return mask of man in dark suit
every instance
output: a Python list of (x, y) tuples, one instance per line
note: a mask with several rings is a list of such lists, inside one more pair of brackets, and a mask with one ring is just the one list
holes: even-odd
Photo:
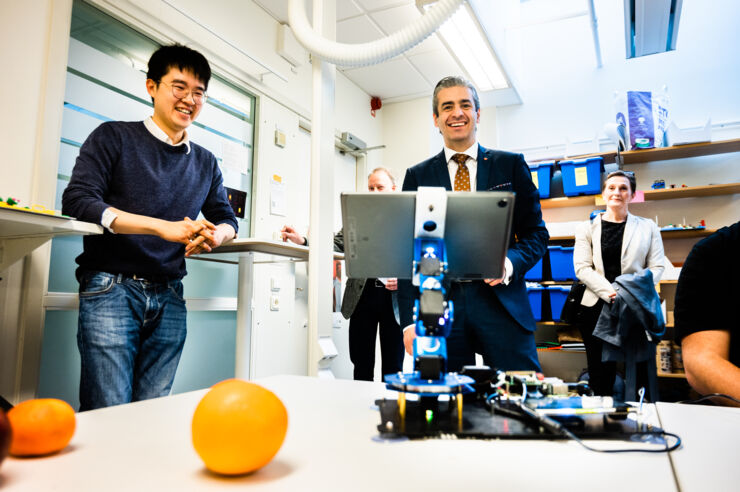
[[(464, 78), (447, 76), (436, 85), (433, 96), (433, 119), (444, 139), (445, 147), (439, 154), (408, 169), (403, 184), (402, 191), (416, 191), (419, 186), (435, 186), (457, 191), (512, 191), (516, 193), (513, 223), (506, 261), (506, 270), (503, 278), (480, 281), (453, 281), (448, 292), (454, 303), (454, 320), (452, 330), (447, 340), (448, 354), (448, 371), (459, 371), (462, 366), (475, 363), (475, 353), (480, 353), (487, 365), (502, 370), (540, 370), (534, 339), (535, 322), (526, 293), (524, 274), (545, 254), (549, 237), (542, 218), (538, 192), (532, 181), (530, 172), (522, 155), (483, 148), (477, 143), (476, 131), (480, 116), (480, 106), (476, 89)], [(412, 307), (419, 290), (408, 281), (401, 281), (399, 296), (401, 326), (405, 326), (404, 341), (407, 352), (412, 353), (415, 331), (412, 324)]]
[[(374, 373), (376, 334), (379, 326), (382, 368), (382, 375), (398, 372), (402, 370), (403, 356), (403, 346), (402, 333), (399, 323), (399, 315), (397, 291), (397, 278), (375, 279), (348, 278), (341, 304), (341, 312), (345, 319), (349, 319), (349, 354), (354, 366), (354, 379), (372, 381)], [(395, 180), (387, 168), (375, 168), (368, 177), (368, 190), (372, 192), (390, 192), (396, 190)], [(308, 245), (307, 239), (299, 234), (291, 226), (284, 226), (281, 232), (284, 241), (289, 240), (297, 244)], [(344, 252), (343, 229), (334, 235), (334, 250)]]

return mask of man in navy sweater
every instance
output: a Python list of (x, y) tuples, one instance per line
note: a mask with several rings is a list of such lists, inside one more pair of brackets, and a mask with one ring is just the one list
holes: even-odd
[[(91, 133), (81, 148), (69, 184), (62, 197), (63, 213), (85, 221), (99, 223), (106, 229), (102, 235), (84, 237), (83, 253), (77, 258), (80, 303), (77, 341), (81, 356), (80, 410), (87, 410), (167, 395), (170, 391), (186, 336), (186, 311), (181, 279), (186, 275), (185, 256), (210, 250), (235, 236), (238, 225), (223, 188), (221, 173), (213, 154), (189, 140), (186, 130), (202, 110), (211, 73), (208, 62), (200, 53), (180, 45), (160, 47), (150, 58), (146, 83), (154, 108), (153, 116), (142, 122), (109, 122), (101, 125)], [(201, 211), (206, 219), (196, 220)]]

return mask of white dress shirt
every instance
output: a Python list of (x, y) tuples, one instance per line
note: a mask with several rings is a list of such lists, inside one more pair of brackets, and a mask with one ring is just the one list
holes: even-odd
[(187, 147), (187, 154), (191, 153), (190, 152), (190, 146), (189, 137), (187, 131), (184, 131), (183, 138), (179, 143), (175, 144), (172, 141), (165, 131), (160, 128), (153, 120), (151, 116), (143, 122), (148, 131), (156, 138), (161, 141), (173, 146), (177, 146), (184, 145)]

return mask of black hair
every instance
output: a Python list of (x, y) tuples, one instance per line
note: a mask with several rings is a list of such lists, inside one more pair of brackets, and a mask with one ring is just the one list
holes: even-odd
[(469, 89), (472, 94), (476, 113), (480, 108), (480, 104), (478, 95), (476, 89), (471, 82), (462, 77), (456, 76), (449, 76), (440, 80), (434, 88), (432, 105), (433, 103), (433, 113), (435, 116), (439, 116), (438, 103), (438, 92), (444, 88), (457, 87), (465, 87)]
[(629, 183), (632, 195), (634, 195), (636, 191), (636, 181), (635, 176), (633, 172), (627, 171), (619, 170), (612, 172), (607, 175), (602, 186), (602, 193), (606, 184), (609, 178), (616, 177), (623, 177), (627, 179)]
[(172, 68), (176, 68), (182, 72), (189, 71), (203, 84), (206, 91), (211, 77), (211, 70), (208, 62), (204, 56), (199, 52), (185, 46), (178, 44), (174, 44), (161, 47), (153, 53), (149, 60), (148, 65), (147, 78), (152, 80), (159, 84), (161, 80)]

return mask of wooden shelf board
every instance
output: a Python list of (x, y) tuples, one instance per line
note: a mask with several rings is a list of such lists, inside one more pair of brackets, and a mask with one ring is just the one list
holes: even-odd
[(677, 239), (690, 238), (705, 237), (710, 235), (716, 231), (712, 229), (701, 229), (699, 230), (683, 230), (661, 231), (661, 235), (663, 239)]
[(646, 201), (651, 200), (660, 200), (681, 198), (715, 196), (740, 193), (740, 183), (728, 183), (726, 184), (720, 184), (701, 186), (697, 186), (682, 188), (670, 188), (655, 190), (648, 190), (644, 191), (644, 196)]
[[(729, 183), (725, 184), (719, 184), (681, 188), (670, 188), (654, 190), (643, 190), (645, 202), (649, 201), (671, 199), (698, 197), (716, 196), (740, 193), (740, 183)], [(604, 206), (601, 195), (586, 195), (588, 196), (564, 197), (542, 199), (540, 202), (542, 209), (584, 206)]]
[(569, 207), (584, 206), (595, 206), (595, 197), (600, 195), (587, 195), (585, 196), (567, 197), (549, 198), (540, 200), (541, 207), (544, 209)]
[[(621, 152), (624, 164), (635, 164), (675, 159), (688, 158), (707, 155), (711, 155), (735, 152), (740, 152), (740, 139), (734, 139), (721, 141), (699, 143), (668, 147)], [(603, 157), (605, 164), (616, 163), (616, 151), (605, 152), (571, 157), (567, 159), (584, 159), (590, 157)]]
[[(688, 229), (686, 230), (681, 230), (661, 231), (661, 235), (663, 239), (680, 239), (687, 238), (706, 237), (717, 231), (713, 229)], [(550, 241), (555, 242), (575, 241), (575, 236), (555, 236), (550, 238)]]
[(657, 373), (658, 378), (659, 377), (669, 378), (686, 379), (686, 374), (682, 372), (683, 373), (666, 373), (659, 371)]

